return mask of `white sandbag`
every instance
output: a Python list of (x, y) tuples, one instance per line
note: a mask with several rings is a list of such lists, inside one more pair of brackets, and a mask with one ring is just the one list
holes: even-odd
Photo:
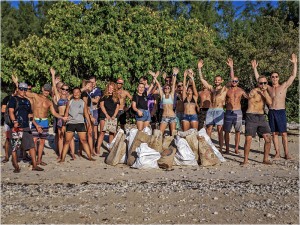
[(128, 142), (127, 150), (128, 149), (130, 149), (136, 135), (138, 131), (138, 129), (134, 128), (130, 129), (130, 130), (126, 132), (126, 139)]
[(185, 139), (178, 136), (177, 136), (175, 140), (175, 145), (177, 146), (177, 150), (174, 159), (174, 165), (178, 165), (193, 166), (198, 166), (198, 164), (196, 160), (195, 155)]
[(158, 165), (157, 160), (159, 160), (161, 156), (160, 153), (153, 149), (149, 147), (147, 143), (141, 143), (140, 147), (138, 147), (136, 151), (137, 155), (137, 158), (135, 162), (131, 167), (133, 168), (142, 169), (159, 168)]
[(221, 162), (225, 162), (226, 161), (225, 159), (220, 152), (215, 146), (212, 142), (210, 138), (207, 134), (205, 128), (202, 128), (200, 131), (199, 129), (198, 136), (204, 137), (206, 142), (210, 145), (214, 153), (218, 158)]
[(147, 126), (148, 127), (146, 127), (141, 131), (149, 135), (152, 135), (152, 129), (151, 128)]

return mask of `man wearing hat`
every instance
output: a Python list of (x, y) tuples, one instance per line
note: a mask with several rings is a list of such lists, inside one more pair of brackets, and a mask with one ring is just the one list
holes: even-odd
[(43, 171), (43, 169), (37, 166), (36, 157), (35, 147), (33, 137), (29, 125), (30, 118), (32, 118), (32, 110), (30, 102), (25, 96), (29, 86), (25, 83), (21, 83), (18, 85), (17, 96), (11, 97), (8, 103), (9, 115), (10, 118), (13, 123), (11, 125), (11, 133), (12, 159), (12, 163), (15, 169), (14, 172), (16, 173), (20, 173), (20, 168), (18, 164), (17, 155), (17, 151), (20, 147), (24, 150), (29, 152), (32, 158), (32, 170), (39, 171)]
[(52, 102), (50, 101), (49, 96), (52, 91), (52, 86), (49, 84), (45, 84), (42, 88), (42, 94), (39, 94), (26, 92), (26, 96), (32, 99), (33, 103), (33, 113), (34, 117), (32, 129), (32, 132), (35, 144), (36, 144), (38, 139), (40, 139), (38, 150), (37, 164), (43, 166), (47, 165), (46, 163), (42, 161), (42, 155), (44, 147), (45, 141), (48, 135), (49, 126), (48, 115), (49, 110), (56, 118), (60, 118), (66, 121), (68, 117), (63, 117), (58, 114), (55, 110)]
[(132, 97), (129, 92), (123, 89), (124, 81), (122, 78), (118, 78), (116, 83), (117, 83), (118, 92), (119, 98), (120, 103), (119, 110), (117, 117), (118, 117), (118, 122), (119, 120), (121, 129), (125, 130), (126, 118), (126, 98), (130, 98), (128, 99), (132, 100)]

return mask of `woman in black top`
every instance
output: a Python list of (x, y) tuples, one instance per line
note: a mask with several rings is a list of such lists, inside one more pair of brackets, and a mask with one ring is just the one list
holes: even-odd
[(150, 125), (151, 117), (150, 113), (148, 109), (148, 99), (147, 97), (151, 90), (150, 91), (150, 87), (146, 93), (145, 89), (145, 85), (143, 83), (139, 83), (137, 90), (137, 92), (133, 95), (132, 104), (132, 109), (136, 112), (136, 116), (135, 117), (136, 121), (137, 129), (141, 131), (142, 130), (146, 127)]
[[(103, 140), (104, 139), (105, 131), (103, 131), (104, 125), (105, 125), (105, 121), (109, 119), (116, 119), (116, 117), (118, 113), (120, 104), (119, 101), (116, 84), (113, 82), (109, 82), (106, 87), (104, 94), (101, 98), (100, 101), (100, 108), (99, 112), (100, 124), (100, 134), (98, 138), (97, 147), (97, 154), (100, 154), (100, 151)], [(115, 135), (115, 133), (109, 132), (109, 143), (111, 143)]]

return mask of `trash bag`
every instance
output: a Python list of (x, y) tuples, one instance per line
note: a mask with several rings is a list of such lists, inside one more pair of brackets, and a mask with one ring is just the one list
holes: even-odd
[(197, 137), (197, 133), (193, 133), (188, 135), (187, 134), (186, 138), (185, 138), (188, 144), (195, 155), (195, 158), (198, 164), (200, 163), (199, 154), (199, 146)]
[(161, 154), (161, 158), (157, 161), (160, 168), (168, 170), (172, 170), (172, 169), (174, 162), (174, 157), (176, 153), (177, 149), (176, 145), (175, 144), (175, 140), (173, 139), (168, 148), (164, 150)]
[(160, 130), (156, 129), (154, 129), (153, 134), (151, 137), (149, 145), (149, 147), (161, 153), (163, 152), (163, 148), (162, 139), (163, 138), (162, 133)]
[[(205, 128), (203, 128), (198, 132), (198, 136), (204, 137), (204, 138), (207, 143), (212, 149), (214, 153), (221, 162), (225, 162), (226, 161), (225, 159), (219, 151), (212, 142), (210, 138), (207, 134)], [(200, 143), (199, 145), (199, 152), (200, 150)]]
[(174, 165), (195, 166), (198, 166), (198, 164), (195, 158), (195, 154), (193, 152), (185, 139), (178, 136), (177, 136), (175, 140), (175, 143), (177, 147), (177, 151), (174, 158)]
[(138, 147), (139, 147), (141, 143), (145, 143), (149, 144), (151, 136), (141, 131), (137, 131), (137, 132), (131, 145), (129, 149), (128, 147), (128, 152), (127, 165), (132, 166), (134, 163), (137, 157), (137, 155), (136, 151)]
[(198, 131), (196, 130), (198, 129), (192, 128), (188, 130), (183, 132), (184, 131), (179, 131), (178, 134), (178, 136), (182, 137), (183, 138), (184, 138), (189, 135), (195, 133), (197, 134)]
[(110, 150), (109, 154), (106, 159), (105, 162), (106, 163), (113, 166), (117, 165), (125, 154), (126, 154), (126, 148), (125, 135), (123, 130), (121, 129), (120, 129), (112, 142), (112, 143), (110, 146)]
[(138, 147), (136, 151), (137, 155), (137, 159), (136, 159), (134, 164), (130, 167), (134, 168), (141, 169), (160, 168), (158, 166), (157, 159), (158, 161), (161, 156), (160, 153), (153, 149), (149, 147), (147, 143), (142, 143), (141, 142), (140, 147)]

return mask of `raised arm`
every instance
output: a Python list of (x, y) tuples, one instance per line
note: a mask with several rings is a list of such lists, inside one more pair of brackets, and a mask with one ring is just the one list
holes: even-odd
[(17, 90), (18, 90), (18, 78), (13, 71), (12, 75), (12, 79), (15, 85)]
[(186, 86), (186, 78), (188, 74), (188, 70), (185, 70), (184, 73), (183, 86), (183, 90), (182, 95), (183, 101), (186, 97), (186, 89), (187, 91)]
[(192, 84), (194, 96), (195, 97), (197, 98), (198, 97), (198, 93), (196, 87), (194, 79), (194, 73), (192, 69), (190, 69), (189, 72), (189, 76)]
[(258, 61), (257, 63), (256, 60), (252, 60), (251, 62), (253, 70), (254, 70), (255, 78), (257, 82), (259, 77), (260, 76), (257, 69), (258, 65)]
[(201, 58), (198, 62), (198, 70), (201, 83), (209, 90), (212, 90), (213, 87), (205, 80), (202, 74), (202, 68), (204, 64), (203, 65), (203, 61)]
[(290, 60), (293, 64), (293, 70), (291, 75), (287, 81), (286, 82), (286, 88), (287, 88), (291, 85), (292, 85), (293, 82), (296, 77), (297, 73), (297, 66), (298, 68), (297, 60), (297, 56), (293, 53)]
[(173, 67), (173, 76), (172, 83), (171, 96), (174, 96), (175, 90), (176, 81), (178, 73), (179, 73), (179, 69), (175, 67), (174, 69)]
[[(160, 74), (157, 72), (155, 73), (151, 71), (149, 71), (149, 73), (153, 78), (153, 79), (158, 86), (158, 88), (161, 99), (163, 95), (162, 88), (158, 80), (157, 81), (157, 76)], [(147, 94), (148, 96), (148, 93)]]
[(59, 100), (60, 96), (56, 86), (55, 75), (56, 72), (51, 66), (50, 71), (52, 78), (52, 88), (54, 92), (54, 94), (56, 98), (57, 102)]
[(230, 77), (232, 81), (234, 78), (234, 73), (233, 64), (233, 60), (230, 58), (228, 58), (226, 64), (227, 62), (227, 64), (230, 68)]

